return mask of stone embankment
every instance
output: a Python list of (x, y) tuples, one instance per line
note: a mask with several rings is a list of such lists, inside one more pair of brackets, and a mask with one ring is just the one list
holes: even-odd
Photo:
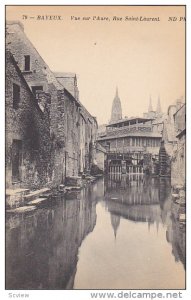
[(57, 189), (53, 189), (45, 188), (39, 190), (31, 191), (28, 189), (6, 190), (7, 206), (7, 213), (11, 213), (15, 214), (22, 213), (27, 213), (32, 211), (40, 207), (44, 207), (49, 205), (55, 202), (55, 197), (61, 194), (69, 196), (72, 193), (80, 191), (84, 187), (93, 182), (100, 177), (99, 175), (95, 176), (87, 175), (83, 175), (82, 177), (78, 176), (74, 177), (68, 177), (65, 184), (61, 184)]

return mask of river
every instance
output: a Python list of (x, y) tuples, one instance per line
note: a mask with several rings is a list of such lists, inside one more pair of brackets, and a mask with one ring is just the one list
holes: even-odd
[(149, 178), (144, 179), (140, 176), (113, 176), (113, 177), (101, 179), (77, 192), (71, 192), (64, 196), (55, 196), (47, 207), (42, 207), (30, 213), (14, 215), (7, 215), (6, 220), (6, 289), (12, 289), (153, 289), (185, 289), (185, 228), (181, 227), (176, 218), (172, 213), (172, 204), (169, 179)]

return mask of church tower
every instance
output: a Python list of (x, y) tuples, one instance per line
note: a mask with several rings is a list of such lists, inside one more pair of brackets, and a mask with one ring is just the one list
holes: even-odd
[(116, 93), (115, 97), (113, 101), (112, 107), (111, 118), (110, 123), (113, 123), (121, 119), (122, 119), (122, 110), (121, 103), (120, 99), (118, 95), (118, 88), (116, 88)]
[(152, 112), (153, 111), (152, 102), (151, 96), (150, 95), (149, 107), (148, 108), (148, 112)]
[(161, 109), (160, 96), (158, 98), (157, 109), (156, 110), (157, 114), (161, 114), (162, 113)]

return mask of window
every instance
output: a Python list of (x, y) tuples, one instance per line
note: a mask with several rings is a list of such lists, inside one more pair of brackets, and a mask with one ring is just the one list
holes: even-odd
[(25, 60), (24, 69), (24, 71), (30, 71), (30, 57), (31, 56), (28, 55), (24, 56)]
[(32, 86), (31, 88), (33, 93), (35, 97), (36, 99), (37, 97), (37, 91), (43, 91), (43, 86)]
[(16, 109), (19, 107), (20, 97), (20, 86), (16, 84), (13, 83), (13, 108)]

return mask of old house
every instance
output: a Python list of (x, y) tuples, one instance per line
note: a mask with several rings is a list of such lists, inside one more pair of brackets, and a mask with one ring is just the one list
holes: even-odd
[(154, 119), (150, 118), (140, 117), (122, 118), (122, 112), (120, 99), (118, 95), (118, 90), (116, 90), (116, 94), (112, 106), (111, 119), (108, 125), (99, 128), (98, 142), (106, 149), (107, 155), (107, 165), (106, 167), (108, 172), (127, 173), (140, 173), (147, 172), (156, 174), (157, 172), (158, 157), (161, 139), (161, 126), (157, 123), (153, 124)]
[[(85, 108), (79, 100), (79, 95), (76, 76), (71, 75), (62, 76), (67, 73), (55, 74), (53, 73), (35, 48), (25, 34), (23, 25), (17, 21), (8, 21), (6, 28), (6, 42), (7, 46), (11, 51), (29, 87), (40, 106), (39, 96), (42, 92), (50, 94), (51, 99), (50, 106), (49, 120), (50, 142), (51, 153), (50, 162), (50, 169), (49, 186), (57, 186), (65, 181), (65, 177), (76, 176), (85, 170), (89, 170), (93, 159), (93, 145), (96, 137), (97, 123)], [(85, 114), (86, 126), (80, 127), (82, 118), (84, 118)], [(85, 159), (85, 168), (84, 166), (83, 159)]]
[(106, 127), (106, 134), (99, 137), (98, 140), (101, 145), (107, 150), (108, 168), (108, 172), (112, 171), (123, 172), (132, 173), (143, 173), (145, 168), (149, 167), (149, 172), (152, 172), (152, 161), (157, 161), (158, 157), (161, 139), (161, 132), (152, 123), (152, 119), (148, 119), (135, 117), (136, 118), (126, 118), (108, 125)]
[(185, 115), (185, 111), (183, 112), (184, 103), (177, 101), (176, 104), (170, 105), (168, 108), (167, 115), (164, 121), (163, 122), (163, 128), (162, 141), (159, 154), (159, 172), (160, 176), (171, 176), (171, 172), (172, 162), (174, 155), (174, 151), (176, 151), (177, 147), (178, 140), (177, 136), (180, 132), (181, 129), (178, 129), (178, 125), (180, 127), (177, 120), (180, 119), (180, 114), (184, 119)]
[(6, 38), (6, 42), (7, 46), (11, 51), (28, 85), (36, 99), (38, 95), (38, 91), (43, 91), (51, 95), (50, 114), (50, 127), (51, 149), (51, 156), (50, 160), (51, 164), (51, 179), (50, 177), (51, 185), (54, 186), (60, 184), (64, 175), (64, 157), (65, 135), (64, 128), (65, 126), (63, 121), (64, 119), (64, 109), (59, 109), (64, 106), (63, 94), (62, 92), (63, 88), (59, 82), (58, 82), (49, 68), (35, 48), (25, 34), (23, 25), (19, 22), (15, 21), (8, 21), (6, 27), (7, 33)]
[(174, 116), (175, 132), (176, 132), (177, 144), (175, 144), (173, 151), (173, 153), (171, 165), (171, 185), (174, 186), (178, 185), (184, 187), (185, 187), (185, 177), (186, 151), (186, 126), (185, 122), (186, 122), (185, 118), (186, 114), (186, 105), (184, 104), (175, 112)]
[(51, 99), (50, 95), (44, 92), (40, 92), (38, 96), (38, 101), (34, 96), (22, 74), (12, 54), (8, 50), (6, 53), (6, 122), (6, 189), (19, 188), (37, 188), (48, 185), (51, 179), (51, 172), (50, 159), (51, 155), (49, 122), (50, 106)]
[(96, 118), (91, 115), (87, 110), (82, 103), (79, 98), (79, 92), (77, 82), (77, 77), (75, 73), (55, 72), (54, 74), (56, 78), (60, 83), (64, 87), (65, 87), (76, 100), (79, 105), (79, 116), (78, 125), (80, 130), (79, 133), (79, 159), (78, 170), (80, 174), (90, 172), (92, 164), (94, 164), (96, 150), (95, 149), (95, 143), (97, 136), (97, 127), (98, 127)]

